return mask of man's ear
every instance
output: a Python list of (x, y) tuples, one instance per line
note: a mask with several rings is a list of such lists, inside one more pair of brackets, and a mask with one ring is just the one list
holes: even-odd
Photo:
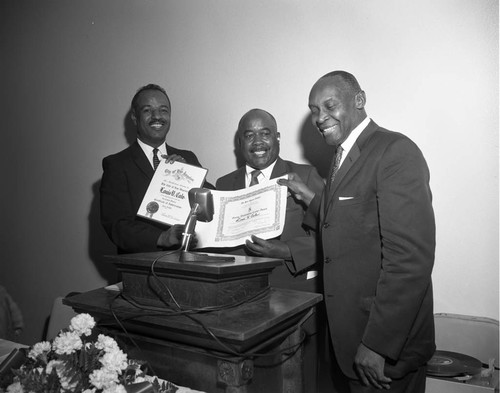
[(131, 119), (135, 126), (136, 124), (137, 126), (137, 119), (134, 111), (132, 108), (131, 113)]
[(357, 109), (364, 109), (364, 107), (366, 103), (366, 96), (364, 91), (362, 90), (355, 95), (355, 104)]
[(277, 132), (277, 140), (280, 141), (280, 134), (281, 133)]

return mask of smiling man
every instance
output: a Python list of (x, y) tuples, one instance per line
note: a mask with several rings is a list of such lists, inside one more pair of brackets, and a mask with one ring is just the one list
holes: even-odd
[[(139, 89), (132, 99), (131, 110), (131, 118), (136, 127), (137, 133), (137, 140), (130, 146), (117, 154), (111, 155), (103, 159), (103, 173), (100, 189), (101, 222), (110, 239), (116, 246), (119, 253), (127, 253), (157, 251), (179, 247), (182, 236), (183, 225), (166, 226), (152, 221), (140, 218), (136, 214), (152, 178), (157, 165), (161, 159), (165, 159), (169, 162), (179, 161), (202, 167), (193, 151), (181, 150), (168, 145), (166, 139), (171, 123), (171, 103), (166, 91), (158, 85), (150, 84)], [(214, 188), (206, 182), (205, 187)]]
[[(291, 172), (298, 173), (315, 192), (321, 193), (324, 183), (314, 167), (283, 160), (279, 157), (280, 147), (280, 134), (277, 130), (276, 120), (271, 114), (261, 109), (252, 109), (242, 116), (238, 126), (238, 145), (247, 165), (218, 179), (216, 183), (216, 189), (226, 191), (237, 190), (252, 186), (261, 182), (279, 177)], [(290, 195), (287, 199), (286, 218), (282, 235), (278, 239), (265, 240), (253, 235), (251, 241), (247, 239), (245, 251), (249, 255), (280, 258), (286, 261), (286, 265), (276, 268), (270, 278), (273, 286), (307, 290), (316, 292), (316, 280), (311, 278), (316, 274), (308, 271), (315, 271), (314, 266), (317, 258), (315, 238), (313, 233), (302, 224), (306, 206), (300, 201), (296, 200)]]
[[(280, 135), (275, 118), (269, 113), (261, 109), (252, 109), (242, 116), (238, 126), (237, 137), (239, 148), (247, 164), (218, 179), (216, 183), (216, 190), (229, 191), (250, 187), (261, 182), (279, 177), (291, 172), (300, 174), (301, 177), (314, 192), (321, 194), (325, 183), (314, 167), (284, 160), (279, 157), (280, 147)], [(283, 265), (276, 267), (269, 276), (270, 286), (275, 287), (314, 292), (321, 292), (318, 286), (317, 267), (318, 256), (314, 232), (302, 225), (306, 208), (304, 203), (289, 195), (287, 199), (285, 224), (282, 234), (278, 238), (265, 240), (253, 235), (251, 240), (247, 240), (245, 247), (225, 250), (229, 253), (280, 258), (284, 260)], [(318, 349), (318, 337), (317, 314), (313, 314), (304, 325), (304, 329), (308, 335), (305, 345), (305, 376), (305, 392), (316, 392)]]
[(319, 223), (323, 257), (322, 265), (324, 296), (333, 351), (332, 368), (338, 391), (353, 393), (368, 393), (388, 389), (392, 392), (424, 393), (425, 389), (427, 362), (435, 351), (432, 280), (431, 275), (434, 262), (435, 240), (435, 227), (429, 170), (421, 151), (409, 138), (400, 133), (389, 131), (379, 126), (367, 116), (365, 109), (366, 95), (353, 75), (344, 71), (334, 71), (323, 76), (313, 85), (309, 97), (311, 120), (327, 144), (337, 147), (323, 196), (313, 192), (295, 175), (279, 183), (287, 186), (299, 198), (309, 205), (305, 223)]

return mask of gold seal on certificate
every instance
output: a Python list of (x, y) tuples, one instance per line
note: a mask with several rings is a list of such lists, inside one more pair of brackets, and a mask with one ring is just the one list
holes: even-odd
[(163, 159), (157, 168), (144, 197), (137, 213), (138, 216), (170, 225), (179, 224), (184, 224), (191, 209), (188, 197), (189, 190), (193, 188), (198, 188), (203, 185), (207, 173), (207, 169), (179, 162), (168, 163)]
[(159, 205), (157, 202), (153, 201), (151, 202), (149, 202), (146, 206), (146, 212), (147, 212), (146, 216), (150, 218), (152, 218), (154, 213), (156, 213), (159, 209)]

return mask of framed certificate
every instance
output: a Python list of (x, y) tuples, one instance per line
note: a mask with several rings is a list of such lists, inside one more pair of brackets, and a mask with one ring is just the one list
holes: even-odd
[(157, 168), (139, 208), (137, 215), (148, 219), (170, 225), (179, 224), (184, 224), (191, 209), (189, 202), (188, 195), (190, 189), (202, 187), (208, 171), (207, 169), (176, 161), (173, 163), (168, 163), (163, 159)]

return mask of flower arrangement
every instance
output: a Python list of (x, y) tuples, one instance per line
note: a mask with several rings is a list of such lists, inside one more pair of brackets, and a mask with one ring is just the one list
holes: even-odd
[(121, 350), (115, 340), (108, 336), (101, 334), (92, 334), (95, 323), (94, 319), (88, 314), (79, 314), (71, 320), (70, 328), (62, 330), (52, 342), (42, 341), (29, 348), (26, 361), (19, 369), (12, 370), (12, 377), (5, 388), (0, 385), (0, 393), (57, 393), (61, 392), (84, 393), (121, 393), (139, 391), (143, 392), (172, 393), (177, 390), (176, 386), (165, 381), (161, 383), (157, 378), (146, 375), (143, 370), (141, 362), (128, 359), (126, 354)]

